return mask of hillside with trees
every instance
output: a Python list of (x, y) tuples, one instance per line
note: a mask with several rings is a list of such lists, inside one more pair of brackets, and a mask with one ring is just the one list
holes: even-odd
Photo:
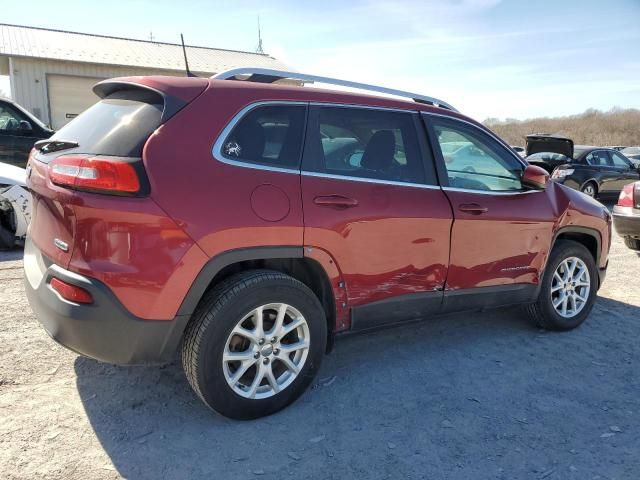
[(620, 145), (631, 146), (640, 145), (640, 109), (627, 109), (615, 108), (606, 112), (590, 109), (581, 114), (561, 117), (546, 117), (523, 120), (511, 119), (501, 120), (493, 118), (486, 119), (483, 123), (511, 145), (519, 145), (524, 146), (526, 135), (534, 133), (547, 133), (563, 135), (572, 139), (575, 144), (581, 144), (603, 146)]

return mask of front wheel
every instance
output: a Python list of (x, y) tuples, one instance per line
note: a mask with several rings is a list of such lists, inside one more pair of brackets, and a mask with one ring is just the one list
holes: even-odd
[(205, 296), (186, 329), (182, 351), (183, 366), (189, 382), (196, 393), (209, 407), (225, 416), (236, 419), (252, 419), (272, 414), (292, 403), (304, 392), (313, 379), (320, 365), (326, 346), (327, 330), (325, 313), (315, 294), (298, 280), (276, 271), (254, 270), (235, 275), (224, 281)]
[(592, 255), (582, 244), (568, 240), (559, 240), (555, 245), (550, 257), (542, 279), (539, 295), (536, 302), (527, 306), (528, 314), (539, 326), (550, 330), (565, 331), (575, 328), (582, 324), (592, 309), (597, 293), (597, 285), (598, 279), (595, 261)]

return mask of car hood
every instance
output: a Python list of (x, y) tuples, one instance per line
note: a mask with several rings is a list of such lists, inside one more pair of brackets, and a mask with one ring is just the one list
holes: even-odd
[(568, 138), (548, 135), (528, 135), (526, 138), (526, 155), (528, 156), (535, 153), (546, 152), (558, 153), (564, 155), (569, 158), (573, 158), (574, 148), (574, 144), (572, 140)]
[(7, 185), (13, 185), (26, 186), (26, 170), (22, 168), (13, 165), (2, 163), (0, 161), (0, 184)]

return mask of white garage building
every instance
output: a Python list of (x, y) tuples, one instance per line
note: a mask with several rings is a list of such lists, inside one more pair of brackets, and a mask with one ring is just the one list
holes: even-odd
[[(58, 129), (98, 100), (91, 88), (97, 82), (107, 78), (136, 75), (185, 75), (183, 50), (180, 45), (12, 25), (0, 24), (0, 75), (8, 75), (13, 99), (54, 129)], [(209, 76), (228, 69), (245, 66), (286, 69), (285, 65), (269, 55), (256, 53), (211, 48), (187, 46), (187, 52), (190, 70), (200, 76)]]

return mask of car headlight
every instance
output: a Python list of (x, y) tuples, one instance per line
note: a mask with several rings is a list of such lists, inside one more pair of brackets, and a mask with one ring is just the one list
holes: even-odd
[(552, 178), (561, 178), (565, 177), (574, 173), (574, 169), (555, 169), (552, 174)]

